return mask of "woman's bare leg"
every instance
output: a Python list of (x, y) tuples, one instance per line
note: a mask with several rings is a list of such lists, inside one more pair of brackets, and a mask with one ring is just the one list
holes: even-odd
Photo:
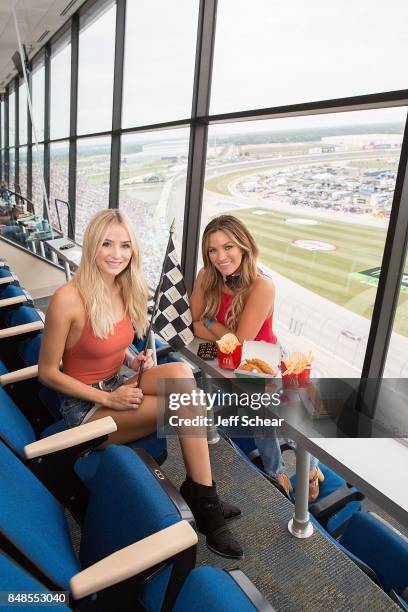
[[(154, 367), (143, 374), (140, 386), (144, 395), (142, 404), (134, 410), (118, 411), (107, 408), (100, 408), (89, 420), (90, 422), (110, 415), (115, 421), (118, 428), (117, 432), (110, 434), (108, 443), (128, 443), (153, 433), (157, 429), (158, 392), (160, 391), (158, 381), (165, 379), (172, 381), (172, 387), (177, 388), (177, 379), (186, 381), (189, 388), (195, 388), (194, 378), (190, 367), (186, 363), (176, 362)], [(187, 473), (191, 479), (200, 484), (211, 486), (212, 482), (211, 469), (206, 435), (193, 437), (180, 435), (180, 444)]]

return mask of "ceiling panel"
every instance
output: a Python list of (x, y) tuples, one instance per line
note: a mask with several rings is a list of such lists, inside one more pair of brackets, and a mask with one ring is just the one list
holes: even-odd
[[(84, 2), (84, 0), (76, 0), (65, 15), (61, 17), (61, 13), (70, 4), (71, 0), (16, 0), (15, 4), (17, 17), (22, 43), (26, 45), (30, 59)], [(18, 50), (17, 40), (13, 16), (11, 9), (12, 4), (11, 0), (0, 0), (0, 92), (2, 92), (12, 76), (18, 74), (10, 57)], [(48, 29), (48, 34), (38, 41)]]

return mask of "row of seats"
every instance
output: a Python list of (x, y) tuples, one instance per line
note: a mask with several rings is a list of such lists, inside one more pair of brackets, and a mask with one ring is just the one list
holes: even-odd
[[(0, 591), (33, 591), (46, 596), (55, 591), (69, 591), (71, 607), (80, 610), (111, 610), (120, 603), (121, 610), (173, 610), (180, 612), (194, 609), (201, 610), (228, 611), (233, 605), (238, 611), (273, 610), (247, 577), (238, 570), (230, 572), (210, 567), (194, 568), (197, 541), (192, 514), (183, 499), (152, 458), (142, 449), (134, 450), (131, 445), (112, 445), (102, 452), (88, 452), (107, 439), (107, 435), (117, 428), (112, 418), (108, 418), (54, 434), (51, 430), (60, 428), (56, 423), (44, 432), (39, 440), (31, 424), (8, 392), (10, 385), (6, 385), (0, 391), (0, 527)], [(69, 527), (64, 509), (72, 511), (81, 528), (81, 541), (78, 559), (71, 543)], [(38, 330), (23, 340), (17, 348), (20, 359), (27, 360), (27, 345), (38, 354), (42, 330)], [(39, 409), (39, 398), (34, 393), (30, 398), (32, 415)], [(56, 601), (54, 609), (63, 609)]]

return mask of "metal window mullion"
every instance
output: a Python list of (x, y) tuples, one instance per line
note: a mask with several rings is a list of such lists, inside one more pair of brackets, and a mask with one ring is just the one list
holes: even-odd
[[(365, 413), (374, 414), (379, 390), (380, 380), (383, 374), (396, 311), (400, 293), (401, 282), (407, 250), (408, 234), (408, 120), (407, 118), (402, 146), (390, 219), (383, 256), (380, 275), (362, 373), (361, 406)], [(372, 380), (368, 386), (363, 382), (367, 379)]]
[[(45, 55), (44, 62), (45, 74), (44, 85), (45, 89), (44, 96), (44, 139), (43, 162), (44, 183), (48, 199), (50, 190), (50, 146), (49, 142), (50, 136), (50, 65), (51, 47), (49, 42), (45, 46)], [(43, 207), (43, 218), (47, 217), (47, 211), (44, 200)]]
[(18, 74), (14, 80), (15, 97), (14, 101), (15, 105), (15, 124), (14, 147), (15, 147), (14, 154), (14, 162), (15, 166), (14, 171), (14, 188), (19, 182), (19, 119), (19, 79)]
[(4, 105), (2, 104), (3, 100), (3, 96), (4, 95), (0, 94), (0, 181), (4, 180), (3, 179), (4, 172), (3, 165), (3, 150), (4, 143), (3, 145), (2, 129), (1, 129), (4, 110)]
[(114, 75), (112, 118), (111, 154), (110, 165), (110, 177), (109, 208), (119, 208), (120, 174), (121, 142), (120, 128), (121, 130), (122, 114), (123, 80), (126, 24), (126, 0), (117, 0), (116, 15), (115, 50)]
[(206, 122), (198, 122), (197, 117), (209, 115), (209, 110), (216, 21), (217, 0), (201, 0), (199, 12), (198, 28), (192, 111), (192, 122), (191, 126), (186, 191), (182, 252), (182, 265), (187, 291), (191, 292), (194, 284), (198, 254), (198, 248), (205, 168), (208, 126)]
[(5, 141), (4, 146), (5, 146), (4, 157), (4, 179), (8, 186), (9, 183), (9, 89), (8, 87), (5, 98), (4, 113), (5, 113), (4, 120), (4, 137)]
[[(32, 123), (30, 113), (28, 107), (28, 101), (27, 104), (27, 182), (26, 197), (31, 200), (32, 198)], [(28, 76), (28, 82), (30, 95), (32, 100), (32, 72)]]
[(69, 176), (68, 199), (69, 205), (71, 210), (74, 228), (73, 229), (73, 236), (70, 227), (70, 223), (68, 227), (68, 235), (71, 239), (75, 237), (76, 219), (76, 180), (77, 158), (77, 143), (76, 139), (77, 131), (78, 88), (78, 66), (79, 44), (79, 15), (75, 14), (72, 19), (71, 26), (71, 78), (70, 121), (69, 156)]

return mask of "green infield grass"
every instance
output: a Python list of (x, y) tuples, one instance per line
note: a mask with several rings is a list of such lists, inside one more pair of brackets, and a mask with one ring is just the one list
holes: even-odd
[[(271, 269), (300, 285), (333, 302), (371, 320), (376, 292), (376, 287), (355, 278), (353, 274), (381, 265), (386, 235), (386, 230), (363, 225), (337, 221), (314, 217), (319, 225), (298, 225), (285, 223), (285, 219), (302, 218), (301, 211), (293, 214), (264, 210), (268, 214), (257, 215), (253, 213), (260, 208), (252, 208), (239, 211), (235, 210), (230, 212), (245, 223), (253, 234), (260, 249), (260, 260)], [(400, 293), (394, 330), (403, 335), (408, 336), (408, 293)], [(337, 247), (334, 251), (309, 250), (292, 246), (294, 240), (308, 240), (325, 242)]]

